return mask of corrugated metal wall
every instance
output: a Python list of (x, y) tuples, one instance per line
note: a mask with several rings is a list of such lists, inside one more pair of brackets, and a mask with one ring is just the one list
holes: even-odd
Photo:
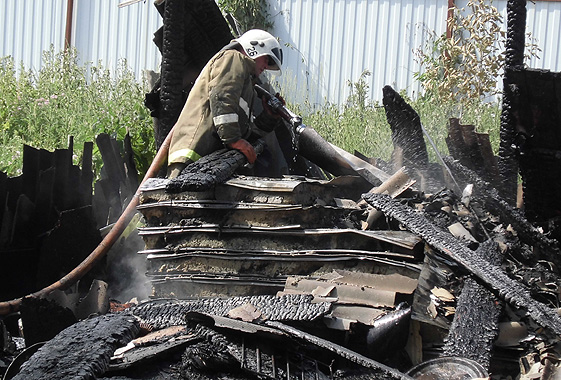
[(75, 7), (73, 29), (73, 44), (78, 50), (84, 60), (96, 63), (100, 60), (109, 67), (116, 68), (119, 60), (126, 59), (127, 65), (133, 69), (140, 79), (142, 70), (147, 69), (158, 71), (161, 60), (161, 54), (153, 42), (153, 35), (162, 25), (162, 18), (158, 13), (152, 1), (141, 1), (121, 8), (117, 6), (124, 0), (105, 0), (101, 1), (83, 0), (75, 0)]
[[(285, 50), (287, 75), (277, 79), (281, 87), (297, 95), (299, 100), (308, 99), (313, 104), (323, 104), (326, 100), (333, 103), (342, 104), (350, 94), (349, 81), (356, 82), (365, 69), (373, 74), (365, 78), (369, 87), (370, 100), (381, 101), (383, 86), (390, 85), (398, 91), (403, 90), (414, 97), (421, 89), (413, 74), (421, 70), (412, 51), (422, 46), (427, 36), (425, 27), (439, 34), (445, 33), (448, 1), (441, 0), (270, 0), (270, 14), (274, 16), (274, 33), (288, 46)], [(541, 50), (540, 59), (532, 58), (529, 67), (557, 71), (561, 70), (558, 45), (561, 37), (561, 2), (538, 1), (527, 3), (527, 30), (531, 32)], [(506, 20), (506, 0), (492, 2)], [(456, 0), (457, 7), (465, 7), (467, 0)]]
[(25, 67), (38, 69), (40, 67), (42, 52), (49, 49), (52, 43), (57, 51), (64, 48), (66, 9), (66, 2), (58, 0), (33, 1), (25, 0), (1, 0), (0, 5), (0, 30), (2, 31), (0, 39), (0, 57), (12, 56), (17, 66), (22, 61)]
[(285, 44), (287, 75), (277, 80), (286, 89), (294, 88), (302, 100), (307, 95), (312, 104), (321, 104), (325, 101), (340, 104), (346, 100), (350, 91), (348, 81), (356, 82), (366, 69), (372, 74), (365, 78), (370, 87), (370, 99), (381, 99), (383, 85), (389, 85), (400, 90), (405, 89), (411, 94), (419, 92), (419, 85), (413, 80), (413, 73), (418, 70), (412, 50), (421, 45), (426, 37), (424, 26), (441, 34), (446, 31), (447, 0), (272, 0), (270, 12), (274, 17), (274, 33)]
[[(448, 0), (269, 0), (271, 15), (275, 25), (273, 32), (285, 45), (285, 74), (277, 78), (284, 93), (299, 101), (307, 99), (313, 104), (322, 104), (327, 101), (340, 104), (349, 96), (349, 81), (356, 82), (366, 69), (372, 74), (364, 77), (369, 87), (369, 99), (381, 100), (381, 88), (389, 84), (397, 90), (405, 90), (414, 97), (421, 89), (412, 75), (420, 69), (414, 58), (413, 50), (421, 46), (427, 35), (424, 27), (444, 34)], [(72, 32), (72, 44), (78, 48), (82, 62), (102, 62), (110, 68), (115, 69), (119, 60), (124, 58), (140, 79), (143, 69), (159, 70), (161, 56), (153, 42), (153, 34), (163, 23), (151, 0), (143, 1), (118, 9), (119, 0), (74, 0), (74, 16)], [(0, 38), (0, 56), (12, 55), (17, 63), (23, 62), (26, 68), (41, 68), (41, 55), (52, 43), (57, 52), (64, 47), (67, 0), (0, 0), (0, 18), (2, 34)], [(542, 50), (540, 59), (531, 59), (530, 67), (561, 71), (558, 45), (561, 35), (561, 2), (549, 1), (528, 2), (527, 30), (533, 34)], [(506, 0), (493, 2), (506, 19)], [(458, 7), (464, 6), (467, 0), (457, 0)]]
[[(152, 40), (153, 34), (162, 24), (162, 20), (151, 1), (144, 1), (121, 8), (117, 7), (121, 0), (74, 0), (74, 15), (72, 25), (72, 45), (77, 48), (81, 63), (92, 62), (96, 65), (99, 60), (109, 69), (115, 70), (120, 59), (126, 59), (128, 65), (140, 80), (144, 69), (159, 70), (161, 55)], [(64, 48), (66, 24), (67, 0), (0, 0), (0, 19), (2, 34), (0, 38), (0, 56), (12, 56), (17, 65), (22, 62), (27, 69), (39, 70), (42, 64), (41, 57), (43, 52), (53, 46), (56, 52), (60, 51)]]

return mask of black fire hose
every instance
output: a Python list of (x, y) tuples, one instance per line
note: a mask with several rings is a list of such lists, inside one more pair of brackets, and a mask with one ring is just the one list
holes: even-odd
[(337, 176), (348, 175), (357, 175), (349, 163), (324, 139), (314, 129), (303, 124), (302, 118), (291, 111), (275, 96), (259, 85), (255, 85), (255, 89), (259, 97), (264, 98), (270, 107), (286, 121), (292, 126), (291, 134), (300, 155), (332, 174)]

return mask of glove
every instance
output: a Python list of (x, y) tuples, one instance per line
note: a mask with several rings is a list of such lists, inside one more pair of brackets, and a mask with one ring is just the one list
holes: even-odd
[(252, 164), (256, 161), (257, 155), (254, 148), (249, 142), (244, 139), (240, 139), (227, 145), (230, 148), (235, 149), (239, 151), (244, 154), (250, 164)]
[[(276, 118), (280, 118), (281, 116), (274, 110), (271, 107), (265, 99), (264, 97), (261, 97), (264, 110), (271, 116), (272, 116)], [(274, 96), (280, 101), (283, 106), (287, 104), (286, 103), (282, 96), (277, 92)]]

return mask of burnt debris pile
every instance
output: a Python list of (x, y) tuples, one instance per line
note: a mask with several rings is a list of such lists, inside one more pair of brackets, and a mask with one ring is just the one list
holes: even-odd
[[(489, 181), (494, 177), (476, 163), (486, 144), (473, 144), (474, 154), (449, 135), (449, 143), (463, 146), (462, 160), (448, 155), (437, 164), (408, 158), (413, 148), (421, 158), (426, 147), (421, 137), (405, 151), (399, 148), (405, 119), (396, 124), (396, 151), (388, 164), (377, 160), (378, 167), (333, 147), (357, 175), (255, 177), (236, 173), (226, 179), (210, 180), (211, 186), (170, 190), (168, 179), (154, 178), (141, 185), (139, 211), (144, 223), (137, 231), (144, 244), (136, 255), (145, 259), (151, 294), (148, 300), (124, 305), (113, 302), (110, 312), (96, 317), (83, 315), (54, 338), (19, 349), (9, 335), (10, 326), (2, 325), (3, 351), (21, 354), (5, 372), (9, 379), (72, 378), (141, 379), (166, 378), (172, 379), (255, 378), (285, 379), (438, 378), (537, 378), (556, 373), (561, 319), (558, 312), (560, 278), (557, 240), (526, 219), (522, 211), (509, 204)], [(406, 104), (390, 88), (386, 88), (388, 115)], [(46, 301), (29, 299), (21, 308), (48, 308)], [(465, 129), (468, 136), (474, 130), (451, 119), (450, 130)], [(406, 128), (423, 128), (415, 119)], [(185, 170), (182, 181), (187, 181), (191, 171)]]
[[(357, 174), (314, 178), (300, 176), (260, 177), (235, 174), (226, 180), (209, 181), (215, 185), (169, 191), (170, 179), (150, 179), (141, 186), (138, 210), (144, 221), (138, 232), (145, 245), (137, 254), (146, 259), (151, 298), (136, 304), (116, 305), (105, 315), (82, 319), (50, 340), (29, 348), (28, 357), (8, 373), (14, 379), (64, 378), (143, 379), (256, 379), (384, 379), (513, 378), (528, 379), (556, 373), (561, 322), (558, 311), (560, 281), (557, 242), (527, 220), (521, 211), (502, 199), (483, 172), (472, 170), (470, 160), (445, 156), (440, 163), (412, 167), (397, 151), (392, 158), (404, 165), (378, 162), (379, 168), (335, 148)], [(421, 138), (416, 149), (426, 149)]]
[[(437, 154), (437, 162), (430, 162), (426, 143), (433, 144), (416, 113), (390, 85), (383, 88), (383, 101), (394, 147), (390, 162), (350, 154), (328, 143), (309, 127), (296, 139), (290, 128), (279, 128), (267, 142), (270, 163), (282, 156), (283, 161), (266, 177), (243, 166), (244, 158), (236, 151), (222, 152), (189, 166), (177, 179), (151, 178), (140, 187), (138, 211), (143, 223), (137, 230), (142, 247), (133, 253), (144, 262), (150, 293), (142, 302), (109, 300), (108, 289), (122, 286), (117, 275), (104, 284), (94, 273), (90, 293), (77, 306), (69, 294), (23, 300), (20, 311), (0, 320), (0, 367), (5, 379), (353, 379), (551, 379), (559, 377), (561, 322), (560, 312), (559, 195), (560, 179), (558, 121), (558, 74), (507, 66), (500, 157), (494, 156), (488, 135), (476, 132), (476, 127), (450, 118), (447, 141), (449, 155)], [(145, 100), (154, 118), (158, 146), (172, 126), (192, 82), (208, 58), (231, 38), (230, 29), (213, 1), (156, 1), (165, 25), (154, 36), (164, 58), (161, 77)], [(57, 199), (62, 193), (45, 191), (62, 184), (69, 188), (77, 174), (65, 155), (51, 170), (38, 158), (24, 163), (24, 172), (35, 175), (12, 181), (0, 176), (0, 198), (6, 206), (1, 212), (0, 244), (17, 241), (23, 229), (40, 214), (54, 218), (53, 209), (38, 209), (33, 201), (40, 198)], [(106, 224), (112, 223), (138, 184), (129, 182), (122, 163), (105, 171), (114, 179), (94, 190), (108, 199), (94, 208)], [(20, 259), (38, 244), (16, 244), (7, 251)], [(513, 187), (519, 170), (522, 180), (518, 201)], [(26, 342), (16, 339), (20, 315)], [(36, 224), (33, 231), (46, 232), (49, 227)], [(77, 224), (62, 218), (58, 226)], [(103, 161), (113, 162), (110, 148)], [(19, 198), (12, 188), (26, 190)], [(60, 182), (61, 172), (70, 178)], [(44, 335), (50, 329), (61, 333)]]

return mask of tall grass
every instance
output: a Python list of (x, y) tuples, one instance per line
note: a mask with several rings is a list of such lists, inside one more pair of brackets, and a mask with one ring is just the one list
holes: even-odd
[[(67, 147), (68, 136), (73, 136), (75, 143), (75, 164), (80, 163), (82, 142), (95, 140), (95, 136), (100, 133), (108, 133), (121, 140), (127, 132), (131, 134), (136, 158), (141, 173), (148, 167), (155, 153), (152, 120), (143, 102), (147, 90), (145, 83), (139, 83), (123, 61), (116, 72), (112, 73), (100, 64), (79, 65), (76, 51), (55, 53), (52, 48), (43, 55), (43, 68), (38, 72), (20, 69), (17, 76), (13, 60), (9, 57), (0, 58), (0, 143), (0, 170), (13, 176), (21, 172), (23, 144), (50, 150)], [(357, 151), (367, 156), (389, 160), (393, 148), (390, 129), (383, 106), (368, 99), (367, 71), (355, 82), (348, 82), (351, 94), (343, 105), (327, 103), (314, 108), (306, 101), (299, 104), (289, 104), (290, 109), (301, 115), (305, 124), (315, 129), (327, 140), (351, 153)], [(445, 141), (449, 117), (458, 117), (463, 124), (474, 124), (479, 132), (486, 132), (490, 134), (492, 146), (497, 151), (499, 142), (500, 108), (498, 103), (473, 102), (461, 109), (455, 104), (434, 98), (409, 99), (401, 94), (419, 115), (424, 126), (442, 154), (448, 153)], [(100, 155), (94, 151), (94, 162), (98, 171), (101, 164)], [(289, 101), (291, 88), (287, 87), (279, 90)], [(427, 140), (427, 148), (431, 159), (436, 160), (436, 156)]]
[[(154, 149), (152, 122), (148, 110), (144, 107), (143, 102), (146, 86), (136, 80), (134, 74), (127, 66), (126, 61), (121, 61), (118, 68), (113, 74), (100, 63), (79, 65), (75, 49), (56, 53), (52, 47), (43, 53), (43, 65), (40, 71), (26, 70), (22, 67), (17, 71), (12, 57), (0, 57), (0, 141), (2, 145), (0, 152), (0, 170), (14, 176), (21, 173), (22, 161), (21, 152), (24, 144), (49, 150), (67, 147), (69, 136), (73, 136), (75, 148), (75, 164), (80, 162), (83, 144), (87, 141), (95, 141), (95, 136), (101, 133), (108, 133), (121, 141), (127, 132), (131, 135), (138, 165), (141, 171), (151, 159)], [(94, 167), (99, 170), (101, 163), (100, 154), (94, 152)]]
[[(356, 82), (348, 82), (350, 89), (350, 95), (343, 106), (329, 103), (319, 107), (312, 107), (305, 101), (301, 104), (288, 105), (302, 115), (305, 124), (314, 128), (328, 141), (351, 153), (357, 151), (369, 157), (378, 158), (389, 160), (393, 149), (391, 137), (391, 130), (387, 120), (384, 107), (380, 104), (368, 99), (368, 89), (367, 78), (369, 74), (366, 70)], [(425, 129), (441, 154), (449, 154), (446, 143), (447, 131), (450, 117), (458, 118), (462, 124), (474, 124), (477, 132), (489, 134), (493, 149), (497, 154), (499, 142), (500, 118), (501, 111), (498, 103), (490, 102), (475, 101), (461, 107), (456, 103), (433, 97), (420, 97), (416, 99), (409, 99), (405, 93), (401, 93), (402, 97), (418, 114)], [(436, 154), (425, 136), (429, 157), (432, 161), (436, 161)]]

